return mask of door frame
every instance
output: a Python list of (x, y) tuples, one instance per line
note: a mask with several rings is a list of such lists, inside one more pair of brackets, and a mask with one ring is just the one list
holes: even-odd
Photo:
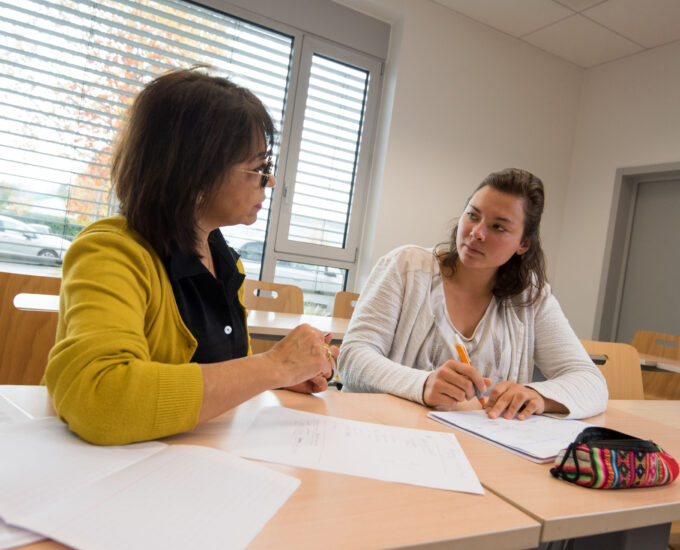
[(599, 341), (615, 341), (618, 326), (628, 258), (638, 188), (640, 183), (651, 181), (666, 181), (680, 179), (680, 162), (621, 168), (617, 169), (606, 241), (596, 312), (594, 333)]

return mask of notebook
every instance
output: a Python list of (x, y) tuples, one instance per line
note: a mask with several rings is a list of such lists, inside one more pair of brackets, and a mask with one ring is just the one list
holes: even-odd
[(436, 411), (430, 412), (428, 416), (444, 424), (457, 428), (535, 462), (542, 463), (554, 461), (560, 450), (568, 446), (582, 430), (592, 425), (576, 420), (567, 420), (534, 415), (525, 420), (499, 418), (495, 419), (489, 419), (484, 411), (480, 410), (472, 411), (452, 411), (442, 412)]

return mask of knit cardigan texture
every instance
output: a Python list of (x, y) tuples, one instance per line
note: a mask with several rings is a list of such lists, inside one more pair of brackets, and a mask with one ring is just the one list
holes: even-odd
[[(89, 224), (74, 240), (64, 259), (56, 343), (50, 353), (44, 379), (58, 415), (73, 431), (89, 442), (100, 444), (122, 444), (159, 438), (189, 430), (196, 426), (203, 400), (203, 385), (201, 367), (191, 361), (197, 342), (181, 318), (167, 273), (160, 258), (144, 238), (129, 228), (124, 217), (115, 216)], [(238, 297), (243, 305), (243, 286)], [(239, 259), (238, 268), (243, 274), (243, 267)]]

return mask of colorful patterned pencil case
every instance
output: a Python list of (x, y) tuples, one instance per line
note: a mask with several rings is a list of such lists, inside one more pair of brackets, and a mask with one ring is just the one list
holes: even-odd
[(669, 484), (678, 477), (679, 467), (675, 459), (650, 440), (644, 440), (610, 429), (598, 427), (590, 427), (583, 430), (570, 445), (559, 453), (555, 460), (555, 466), (549, 471), (553, 476), (585, 487), (601, 489), (613, 489), (647, 487)]

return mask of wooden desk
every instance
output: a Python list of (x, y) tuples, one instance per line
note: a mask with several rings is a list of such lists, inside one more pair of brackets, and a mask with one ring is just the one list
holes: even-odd
[(646, 400), (642, 401), (630, 400), (611, 400), (609, 403), (609, 408), (628, 413), (635, 416), (641, 417), (646, 420), (655, 422), (669, 427), (675, 429), (680, 430), (680, 418), (678, 404), (672, 402), (660, 400)]
[[(680, 519), (680, 482), (658, 488), (617, 491), (588, 490), (553, 478), (549, 473), (550, 465), (531, 464), (519, 457), (510, 459), (503, 470), (489, 467), (489, 460), (476, 462), (465, 447), (472, 464), (481, 464), (477, 469), (480, 480), (494, 491), (542, 522), (541, 542), (640, 528), (673, 522)], [(666, 425), (611, 407), (605, 413), (587, 421), (591, 423), (608, 427), (656, 441), (675, 457), (680, 457), (680, 432)], [(680, 411), (680, 404), (669, 403), (666, 412), (677, 416)]]
[(644, 353), (639, 353), (641, 362), (642, 374), (645, 397), (647, 399), (670, 399), (675, 400), (680, 399), (680, 361)]
[[(415, 403), (394, 399), (381, 401), (381, 407), (375, 410), (376, 417), (374, 421), (414, 428), (454, 432), (484, 487), (505, 499), (542, 523), (541, 542), (627, 531), (625, 535), (634, 541), (627, 548), (654, 548), (651, 544), (638, 547), (639, 537), (660, 536), (668, 540), (668, 525), (660, 529), (666, 533), (657, 534), (658, 526), (680, 519), (680, 481), (665, 487), (619, 491), (591, 490), (553, 478), (548, 472), (552, 464), (536, 464), (458, 430), (454, 430), (426, 417), (424, 408)], [(680, 407), (680, 403), (672, 401), (612, 401), (607, 412), (592, 418), (588, 422), (609, 427), (656, 441), (675, 457), (680, 459)], [(616, 539), (614, 545), (598, 544), (599, 548), (624, 548), (626, 543)]]
[[(530, 548), (538, 545), (540, 524), (490, 491), (483, 496), (425, 488), (267, 463), (272, 468), (296, 477), (302, 481), (301, 485), (253, 541), (249, 549), (315, 549), (322, 547), (337, 549), (415, 547), (434, 550), (448, 548), (510, 549)], [(247, 429), (259, 409), (266, 406), (279, 405), (315, 413), (373, 422), (389, 417), (389, 423), (399, 425), (403, 411), (423, 419), (427, 409), (391, 396), (385, 395), (332, 392), (310, 396), (283, 391), (265, 393), (190, 432), (165, 439), (167, 443), (198, 444), (229, 450), (240, 433)], [(54, 414), (43, 387), (0, 386), (0, 393), (35, 416)], [(22, 548), (36, 550), (66, 548), (55, 541), (43, 541)], [(427, 427), (437, 427), (434, 422)]]
[(324, 333), (331, 333), (333, 337), (333, 343), (338, 343), (343, 339), (349, 323), (348, 319), (311, 315), (249, 310), (248, 315), (248, 326), (251, 336), (256, 338), (277, 340), (282, 338), (297, 326), (301, 324), (306, 323), (318, 329)]
[[(618, 491), (590, 490), (553, 478), (549, 473), (550, 464), (535, 464), (464, 433), (426, 418), (427, 408), (389, 395), (327, 392), (318, 396), (307, 396), (284, 391), (265, 393), (189, 433), (167, 438), (166, 442), (205, 445), (230, 451), (237, 436), (249, 426), (258, 410), (267, 405), (279, 405), (315, 413), (404, 427), (454, 432), (487, 492), (484, 496), (447, 492), (277, 465), (268, 466), (302, 479), (302, 485), (253, 542), (251, 548), (317, 548), (321, 543), (337, 548), (415, 546), (429, 547), (526, 548), (538, 545), (538, 526), (540, 522), (540, 542), (546, 542), (578, 537), (597, 541), (599, 535), (626, 536), (630, 548), (640, 544), (640, 537), (664, 537), (665, 524), (680, 519), (680, 481), (664, 487)], [(676, 457), (680, 456), (680, 403), (672, 401), (619, 401), (611, 400), (607, 412), (588, 421), (654, 440)], [(1, 393), (36, 416), (54, 414), (43, 388), (20, 386), (0, 386)], [(50, 540), (29, 548), (63, 548)], [(652, 548), (651, 540), (644, 538), (643, 548)], [(615, 547), (625, 547), (619, 540)]]
[[(268, 311), (248, 310), (248, 324), (250, 335), (256, 338), (278, 340), (282, 338), (297, 326), (301, 324), (306, 323), (320, 330), (325, 334), (330, 332), (333, 336), (333, 343), (339, 343), (343, 338), (349, 323), (349, 319), (312, 315), (270, 312)], [(34, 311), (59, 311), (59, 296), (32, 294), (20, 294), (15, 299), (15, 306), (19, 309)]]

